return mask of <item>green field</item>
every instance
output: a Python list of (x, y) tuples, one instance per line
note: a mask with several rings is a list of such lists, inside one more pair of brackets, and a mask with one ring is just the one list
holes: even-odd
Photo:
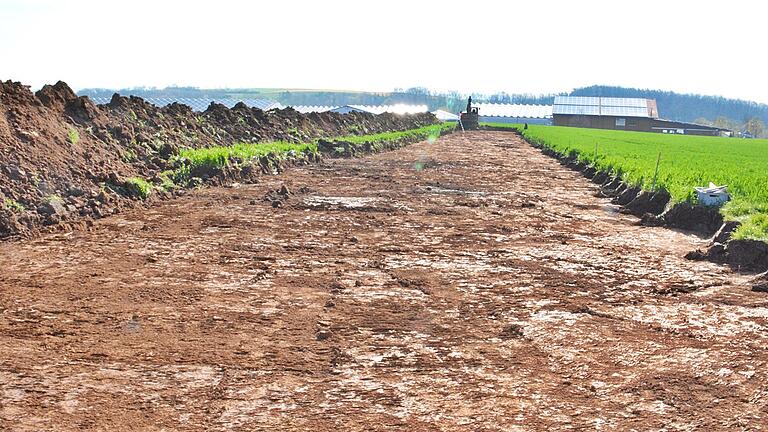
[(608, 170), (621, 175), (625, 182), (651, 190), (657, 158), (661, 154), (656, 188), (664, 188), (671, 194), (673, 202), (689, 201), (695, 202), (694, 186), (706, 186), (710, 182), (720, 185), (727, 185), (733, 199), (720, 210), (727, 220), (739, 220), (742, 224), (733, 237), (768, 240), (768, 140), (693, 136), (548, 126), (531, 125), (524, 134), (529, 141), (541, 143), (562, 154), (577, 152), (579, 159), (601, 170)]

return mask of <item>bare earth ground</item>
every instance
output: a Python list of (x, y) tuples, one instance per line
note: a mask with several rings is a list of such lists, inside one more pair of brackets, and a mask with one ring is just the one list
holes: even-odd
[[(448, 137), (376, 156), (293, 169), (255, 185), (201, 190), (180, 199), (99, 221), (91, 232), (50, 235), (31, 241), (0, 244), (0, 430), (421, 430), (470, 431), (573, 429), (636, 430), (760, 430), (768, 425), (768, 296), (750, 291), (745, 278), (715, 264), (686, 261), (682, 256), (703, 240), (669, 230), (635, 226), (636, 218), (617, 214), (606, 200), (594, 197), (596, 187), (508, 133), (479, 132)], [(285, 183), (294, 193), (279, 209), (261, 197)]]

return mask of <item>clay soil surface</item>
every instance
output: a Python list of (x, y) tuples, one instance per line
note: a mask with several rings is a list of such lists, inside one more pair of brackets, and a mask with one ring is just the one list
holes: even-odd
[[(362, 159), (332, 160), (265, 178), (258, 184), (200, 190), (184, 197), (96, 221), (91, 231), (49, 235), (32, 240), (0, 243), (0, 430), (186, 430), (407, 431), (626, 430), (758, 430), (768, 426), (768, 296), (750, 290), (746, 279), (717, 264), (687, 261), (682, 255), (704, 243), (700, 238), (666, 229), (641, 227), (595, 194), (596, 187), (507, 132), (477, 132), (450, 136)], [(274, 192), (285, 184), (290, 195)]]

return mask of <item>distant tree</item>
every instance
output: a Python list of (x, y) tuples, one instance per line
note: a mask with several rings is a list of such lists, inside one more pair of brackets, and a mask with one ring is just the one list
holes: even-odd
[(753, 117), (747, 121), (744, 126), (744, 129), (751, 134), (754, 138), (763, 137), (765, 134), (765, 124), (759, 117)]
[(425, 87), (413, 87), (406, 90), (405, 93), (409, 94), (418, 95), (429, 95), (431, 94), (429, 89)]
[(505, 92), (501, 92), (501, 93), (494, 94), (489, 97), (488, 100), (490, 103), (494, 103), (505, 104), (511, 103), (512, 99), (510, 95)]
[(712, 124), (712, 126), (733, 131), (740, 131), (743, 129), (743, 125), (735, 120), (722, 116), (718, 116)]

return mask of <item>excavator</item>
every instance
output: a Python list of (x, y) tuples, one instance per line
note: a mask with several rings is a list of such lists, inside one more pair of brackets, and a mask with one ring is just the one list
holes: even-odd
[(460, 123), (463, 130), (477, 130), (479, 127), (479, 109), (476, 107), (472, 107), (472, 97), (470, 96), (468, 100), (465, 112), (460, 113)]

